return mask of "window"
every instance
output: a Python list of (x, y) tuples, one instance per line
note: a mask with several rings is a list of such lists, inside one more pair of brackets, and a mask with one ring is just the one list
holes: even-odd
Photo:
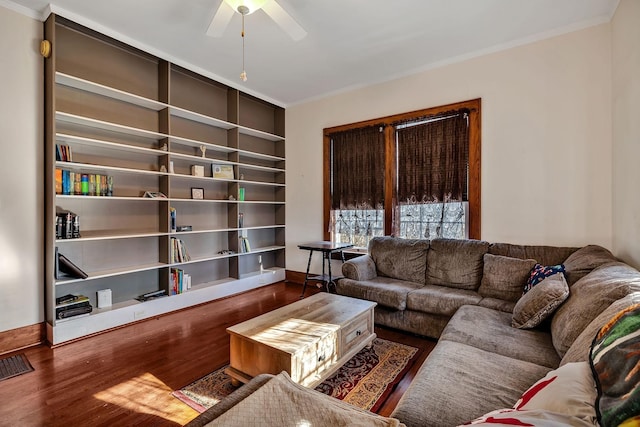
[(324, 160), (325, 178), (324, 197), (325, 239), (352, 243), (358, 247), (366, 247), (373, 236), (391, 235), (408, 238), (431, 239), (437, 237), (460, 238), (480, 238), (480, 99), (331, 128), (324, 129)]

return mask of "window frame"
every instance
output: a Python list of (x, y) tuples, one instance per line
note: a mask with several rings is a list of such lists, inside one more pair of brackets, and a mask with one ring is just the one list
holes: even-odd
[(331, 178), (331, 140), (330, 135), (337, 132), (373, 125), (385, 125), (385, 174), (384, 235), (392, 235), (393, 227), (393, 210), (397, 205), (395, 183), (396, 171), (395, 128), (392, 124), (401, 121), (408, 121), (422, 117), (465, 108), (469, 110), (469, 155), (468, 194), (469, 214), (468, 221), (469, 227), (468, 234), (470, 239), (481, 239), (481, 98), (418, 110), (400, 114), (327, 128), (323, 129), (323, 218), (324, 240), (331, 240), (329, 228), (331, 205), (331, 190), (330, 186)]

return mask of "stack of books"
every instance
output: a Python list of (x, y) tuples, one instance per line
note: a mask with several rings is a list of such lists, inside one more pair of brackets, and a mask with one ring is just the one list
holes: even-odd
[(80, 316), (87, 316), (92, 312), (93, 308), (90, 303), (89, 298), (83, 295), (75, 295), (69, 294), (56, 299), (56, 319), (60, 320), (72, 318)]
[(188, 252), (186, 246), (182, 240), (175, 238), (171, 238), (170, 259), (170, 263), (179, 263), (191, 261), (191, 257)]

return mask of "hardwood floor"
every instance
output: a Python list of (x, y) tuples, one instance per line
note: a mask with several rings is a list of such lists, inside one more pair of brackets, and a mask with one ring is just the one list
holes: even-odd
[[(301, 290), (299, 285), (280, 283), (139, 323), (52, 349), (43, 345), (20, 351), (26, 354), (35, 371), (0, 382), (0, 426), (90, 426), (143, 425), (164, 426), (183, 425), (199, 414), (172, 396), (171, 392), (228, 363), (229, 355), (229, 338), (226, 332), (227, 327), (298, 300)], [(419, 347), (420, 357), (379, 411), (383, 415), (389, 415), (416, 372), (434, 345), (435, 341), (377, 327), (376, 332), (379, 337)]]

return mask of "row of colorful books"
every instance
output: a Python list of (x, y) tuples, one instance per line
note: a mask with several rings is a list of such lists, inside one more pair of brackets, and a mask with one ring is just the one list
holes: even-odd
[(60, 161), (71, 162), (73, 161), (71, 148), (67, 145), (61, 144), (56, 144), (55, 148), (56, 150), (56, 161)]
[(113, 196), (113, 177), (111, 176), (96, 174), (91, 174), (75, 172), (59, 168), (56, 168), (55, 174), (56, 194), (71, 195), (102, 196)]
[(170, 259), (170, 263), (175, 263), (186, 262), (191, 260), (191, 258), (184, 242), (180, 239), (171, 237)]
[(183, 293), (191, 288), (191, 275), (184, 273), (183, 269), (171, 268), (170, 281), (169, 287), (170, 289), (170, 295), (175, 295)]

